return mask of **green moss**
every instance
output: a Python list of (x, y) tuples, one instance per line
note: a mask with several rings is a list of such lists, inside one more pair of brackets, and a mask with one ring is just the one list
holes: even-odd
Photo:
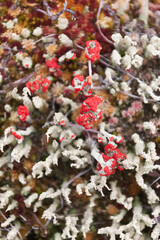
[(39, 189), (37, 192), (39, 196), (43, 191)]
[(73, 208), (73, 209), (70, 210), (70, 214), (74, 214), (72, 215), (76, 214), (76, 212), (77, 210)]
[(113, 135), (117, 136), (117, 132), (115, 131), (114, 130)]
[(124, 22), (124, 18), (122, 16), (120, 19), (120, 23), (123, 24)]
[(57, 78), (55, 77), (53, 77), (53, 82), (57, 80)]
[(121, 57), (125, 56), (125, 51), (121, 50), (120, 53)]
[(155, 142), (157, 145), (160, 141), (159, 137), (158, 136), (155, 140)]
[(74, 64), (73, 67), (74, 70), (77, 70), (78, 69), (77, 64)]
[(34, 154), (31, 155), (31, 160), (35, 161), (36, 159), (36, 155)]
[(41, 157), (41, 161), (45, 161), (47, 156), (45, 155)]
[(62, 70), (65, 70), (66, 69), (66, 65), (64, 64), (62, 64)]
[(90, 36), (87, 36), (86, 40), (88, 40), (86, 41), (92, 40)]
[(91, 231), (96, 232), (97, 231), (96, 227), (92, 225), (90, 228)]

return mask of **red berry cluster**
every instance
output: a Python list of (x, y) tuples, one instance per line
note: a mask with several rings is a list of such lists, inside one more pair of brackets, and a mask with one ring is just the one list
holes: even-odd
[(18, 116), (19, 114), (19, 119), (24, 122), (24, 120), (25, 122), (28, 115), (29, 115), (29, 111), (27, 107), (22, 105), (20, 105), (17, 110)]
[(92, 81), (92, 79), (89, 75), (85, 80), (83, 76), (84, 75), (77, 75), (73, 78), (72, 83), (73, 88), (74, 86), (75, 92), (76, 93), (77, 93), (81, 91), (82, 91), (85, 96), (87, 97), (91, 96), (92, 91), (91, 87)]
[[(116, 145), (113, 141), (113, 137), (111, 137), (109, 143), (104, 147), (105, 153), (101, 153), (103, 159), (103, 163), (99, 162), (96, 169), (96, 170), (100, 172), (98, 173), (102, 176), (107, 176), (111, 175), (115, 173), (116, 169), (121, 170), (125, 169), (121, 166), (120, 161), (126, 159), (126, 155), (120, 152), (117, 148), (117, 144)], [(123, 140), (122, 139), (118, 142), (116, 143), (119, 143)]]
[(62, 120), (57, 124), (64, 126), (67, 124), (64, 122), (66, 121)]
[(23, 139), (25, 138), (20, 135), (16, 133), (18, 132), (14, 132), (12, 127), (10, 130), (11, 134), (18, 140)]
[(102, 111), (98, 109), (98, 105), (103, 101), (101, 98), (101, 97), (95, 95), (95, 96), (88, 98), (84, 101), (80, 110), (80, 114), (82, 114), (77, 118), (76, 122), (80, 125), (84, 126), (87, 129), (91, 129), (89, 128), (93, 127), (94, 121), (95, 123), (98, 119), (102, 119)]
[(59, 77), (62, 76), (61, 66), (59, 64), (58, 66), (57, 59), (55, 58), (50, 59), (52, 60), (47, 60), (46, 63), (47, 67), (48, 67), (50, 72), (53, 74), (54, 74), (55, 77)]
[(74, 60), (76, 58), (76, 54), (74, 52), (72, 56), (71, 59), (72, 60)]
[(92, 63), (96, 61), (94, 60), (99, 60), (100, 58), (100, 52), (102, 49), (102, 48), (98, 41), (94, 40), (90, 40), (92, 41), (86, 41), (85, 56), (89, 61), (90, 59)]
[(38, 75), (35, 80), (31, 83), (30, 81), (28, 82), (27, 82), (26, 86), (30, 91), (32, 94), (36, 92), (35, 91), (40, 89), (40, 87), (42, 87), (42, 91), (45, 92), (47, 91), (51, 83), (51, 81), (46, 78), (44, 79), (43, 80), (41, 75)]
[(94, 124), (97, 120), (102, 118), (102, 111), (98, 109), (97, 110), (98, 106), (102, 101), (101, 97), (96, 96), (90, 97), (92, 92), (92, 79), (91, 74), (92, 76), (92, 71), (90, 63), (100, 58), (100, 54), (99, 53), (102, 48), (99, 43), (96, 40), (86, 41), (85, 56), (89, 61), (89, 73), (91, 75), (84, 79), (83, 75), (77, 75), (73, 78), (72, 83), (73, 88), (74, 86), (75, 92), (76, 93), (82, 91), (85, 96), (88, 97), (83, 103), (80, 111), (80, 115), (76, 120), (77, 124), (81, 125), (87, 129), (90, 129)]

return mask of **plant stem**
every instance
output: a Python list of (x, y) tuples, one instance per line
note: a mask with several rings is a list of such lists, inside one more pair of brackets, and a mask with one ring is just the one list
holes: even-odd
[(88, 66), (89, 72), (89, 76), (92, 77), (92, 69), (91, 60), (88, 60)]

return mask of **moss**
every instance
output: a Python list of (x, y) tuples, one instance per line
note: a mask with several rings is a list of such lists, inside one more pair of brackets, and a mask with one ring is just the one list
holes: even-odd
[(35, 161), (37, 157), (36, 156), (35, 154), (32, 154), (30, 158), (31, 158), (32, 161)]

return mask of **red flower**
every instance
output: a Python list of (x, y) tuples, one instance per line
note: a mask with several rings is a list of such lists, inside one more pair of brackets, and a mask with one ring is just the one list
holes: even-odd
[(116, 145), (115, 147), (114, 145), (110, 143), (108, 144), (104, 147), (104, 149), (106, 152), (107, 153), (108, 153), (113, 150), (116, 149)]
[(60, 77), (62, 74), (61, 70), (61, 66), (59, 64), (58, 66), (57, 59), (55, 58), (50, 59), (52, 60), (48, 60), (47, 59), (46, 64), (49, 69), (49, 71), (55, 75), (55, 77)]
[(86, 81), (87, 85), (91, 85), (92, 84), (92, 80), (91, 76), (88, 76), (86, 79)]
[(40, 89), (40, 85), (42, 87), (42, 91), (45, 92), (47, 91), (51, 83), (51, 81), (46, 78), (44, 79), (43, 80), (41, 75), (38, 75), (36, 79), (31, 83), (30, 80), (28, 83), (27, 81), (26, 87), (30, 90), (32, 94), (36, 92), (35, 91)]
[(13, 136), (18, 140), (20, 139), (24, 139), (25, 138), (20, 135), (16, 133), (18, 132), (14, 132), (13, 129), (14, 128), (11, 128), (10, 131)]
[(87, 97), (91, 96), (92, 91), (91, 87), (92, 81), (92, 79), (89, 75), (85, 80), (83, 76), (84, 75), (77, 75), (73, 78), (72, 83), (73, 88), (74, 86), (75, 92), (76, 93), (77, 93), (81, 91), (82, 90), (84, 95)]
[(97, 120), (102, 118), (102, 111), (96, 108), (98, 107), (98, 106), (103, 100), (99, 97), (95, 95), (95, 96), (88, 98), (84, 101), (80, 110), (80, 114), (82, 114), (76, 120), (78, 124), (83, 126), (87, 129), (93, 127), (94, 122), (98, 121)]
[(85, 86), (84, 79), (83, 75), (77, 75), (73, 78), (72, 83), (73, 88), (74, 86), (75, 92), (76, 93), (77, 93), (82, 90)]
[(42, 91), (45, 92), (47, 91), (51, 83), (51, 81), (46, 78), (42, 81), (41, 87), (42, 85)]
[(92, 40), (90, 41), (86, 41), (85, 56), (89, 61), (90, 59), (92, 63), (96, 61), (94, 60), (99, 60), (100, 58), (100, 52), (102, 48), (100, 44), (96, 40)]
[(62, 138), (58, 140), (61, 142), (66, 138), (62, 137)]
[(59, 123), (59, 125), (61, 125), (65, 126), (66, 124), (64, 120), (61, 120)]
[(113, 154), (113, 157), (117, 160), (121, 160), (126, 159), (126, 155), (122, 153), (116, 148)]
[(30, 80), (28, 83), (27, 81), (26, 87), (30, 90), (31, 94), (35, 93), (36, 90), (39, 90), (40, 86), (39, 81), (36, 80), (31, 83)]
[(52, 68), (56, 68), (54, 69), (59, 68), (59, 65), (57, 63), (57, 59), (55, 58), (50, 59), (52, 60), (47, 60), (46, 63), (47, 67)]
[(117, 167), (117, 163), (115, 159), (111, 157), (106, 155), (103, 153), (101, 153), (102, 156), (105, 163), (106, 163), (104, 169), (102, 169), (102, 167), (100, 163), (98, 163), (96, 170), (100, 172), (98, 173), (102, 176), (109, 176), (115, 173)]
[(71, 59), (72, 60), (74, 60), (76, 58), (76, 54), (74, 52), (72, 56)]
[(20, 105), (17, 110), (18, 116), (19, 114), (19, 119), (24, 122), (29, 114), (29, 111), (27, 107), (22, 105)]
[(103, 140), (100, 136), (98, 139), (99, 144), (100, 142), (101, 144)]
[[(104, 149), (106, 154), (102, 153), (101, 154), (103, 158), (104, 163), (103, 164), (102, 159), (99, 159), (97, 166), (96, 170), (98, 171), (101, 176), (110, 176), (110, 175), (115, 173), (116, 169), (120, 170), (120, 171), (124, 169), (121, 165), (121, 161), (125, 159), (126, 159), (126, 155), (120, 152), (112, 143), (109, 142), (105, 147)], [(110, 139), (111, 142), (113, 141), (112, 136)]]
[(88, 115), (90, 114), (83, 114), (79, 116), (76, 120), (77, 124), (78, 124), (86, 128), (87, 129), (91, 129), (89, 128), (93, 127), (93, 118), (92, 120), (91, 116)]
[(102, 119), (103, 115), (103, 112), (101, 111), (99, 111), (98, 115), (98, 119)]
[(88, 98), (83, 102), (82, 107), (80, 111), (80, 113), (89, 111), (89, 110), (93, 112), (96, 112), (99, 104), (103, 101), (101, 97), (95, 95), (95, 96)]

